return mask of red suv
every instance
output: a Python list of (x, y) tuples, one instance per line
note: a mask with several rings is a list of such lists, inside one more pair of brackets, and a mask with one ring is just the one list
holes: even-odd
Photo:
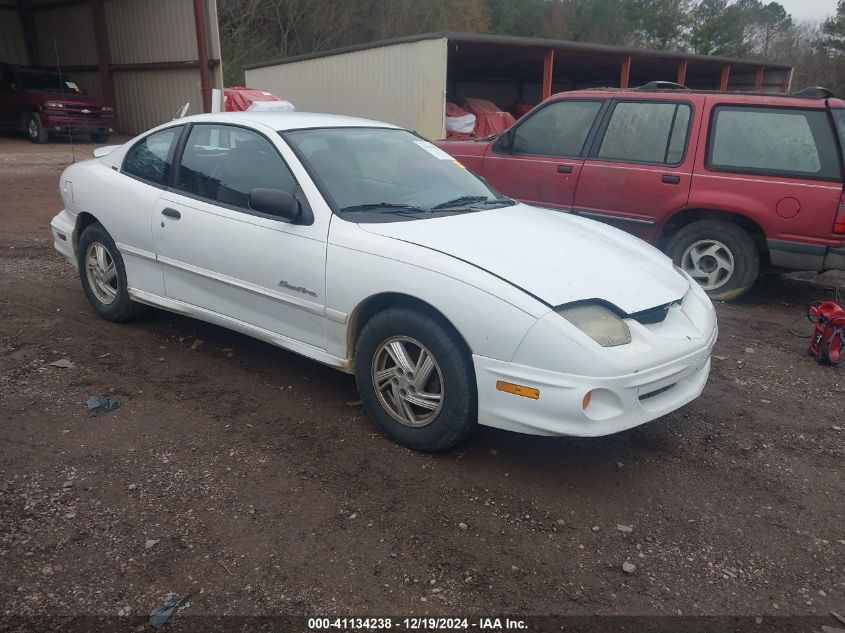
[(531, 204), (556, 208), (610, 223), (658, 246), (703, 286), (714, 299), (730, 300), (746, 292), (753, 285), (761, 265), (804, 270), (845, 270), (845, 196), (843, 190), (843, 145), (845, 141), (845, 103), (822, 89), (811, 89), (793, 96), (697, 92), (684, 89), (662, 89), (649, 85), (633, 90), (602, 89), (567, 92), (550, 97), (497, 138), (485, 141), (439, 142), (440, 146), (505, 194)]
[(52, 71), (0, 64), (0, 127), (25, 131), (32, 142), (45, 143), (50, 132), (88, 134), (93, 142), (105, 143), (113, 131), (114, 119), (114, 108), (88, 95), (69, 77)]

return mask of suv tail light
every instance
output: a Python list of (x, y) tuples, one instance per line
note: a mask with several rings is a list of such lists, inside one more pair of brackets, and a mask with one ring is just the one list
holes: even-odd
[(843, 190), (839, 203), (832, 230), (834, 234), (841, 235), (845, 235), (845, 190)]

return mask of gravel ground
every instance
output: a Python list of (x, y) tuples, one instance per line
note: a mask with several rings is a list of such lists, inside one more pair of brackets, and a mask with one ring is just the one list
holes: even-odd
[[(598, 439), (536, 438), (481, 428), (465, 445), (436, 456), (413, 453), (382, 438), (365, 418), (351, 377), (238, 334), (154, 309), (129, 325), (103, 322), (87, 306), (74, 269), (52, 250), (47, 223), (60, 208), (58, 176), (71, 157), (68, 143), (37, 146), (8, 135), (0, 138), (0, 418), (0, 629), (42, 616), (112, 617), (108, 630), (135, 630), (168, 595), (192, 594), (171, 630), (184, 630), (193, 616), (364, 615), (666, 615), (819, 616), (845, 611), (845, 525), (843, 521), (845, 434), (845, 373), (818, 366), (805, 354), (806, 341), (786, 331), (808, 302), (831, 293), (786, 277), (767, 274), (746, 299), (717, 306), (721, 331), (709, 384), (700, 399), (667, 417), (622, 434)], [(89, 416), (84, 401), (96, 392), (117, 399), (121, 408), (98, 417)], [(92, 144), (77, 144), (76, 157), (91, 156)], [(49, 364), (67, 357), (72, 369)], [(795, 326), (809, 334), (807, 321)]]

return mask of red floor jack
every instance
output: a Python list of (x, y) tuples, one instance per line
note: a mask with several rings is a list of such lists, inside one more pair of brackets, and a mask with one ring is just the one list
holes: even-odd
[(845, 351), (845, 310), (838, 304), (832, 301), (812, 303), (808, 309), (808, 317), (815, 325), (809, 348), (809, 352), (816, 362), (823, 365), (839, 365), (842, 361), (842, 356)]

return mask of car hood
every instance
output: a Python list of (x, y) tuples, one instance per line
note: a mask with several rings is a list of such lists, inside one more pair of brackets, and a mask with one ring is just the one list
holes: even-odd
[(674, 270), (671, 260), (659, 251), (641, 240), (612, 227), (563, 212), (517, 204), (510, 207), (402, 222), (360, 224), (366, 231), (441, 252), (474, 265), (522, 289), (550, 306), (557, 306), (575, 301), (598, 299), (611, 303), (628, 315), (672, 302), (682, 298), (689, 288), (689, 282)]
[(41, 103), (49, 101), (56, 101), (68, 105), (89, 106), (100, 107), (102, 102), (95, 97), (69, 92), (63, 92), (56, 90), (27, 90), (28, 93)]

